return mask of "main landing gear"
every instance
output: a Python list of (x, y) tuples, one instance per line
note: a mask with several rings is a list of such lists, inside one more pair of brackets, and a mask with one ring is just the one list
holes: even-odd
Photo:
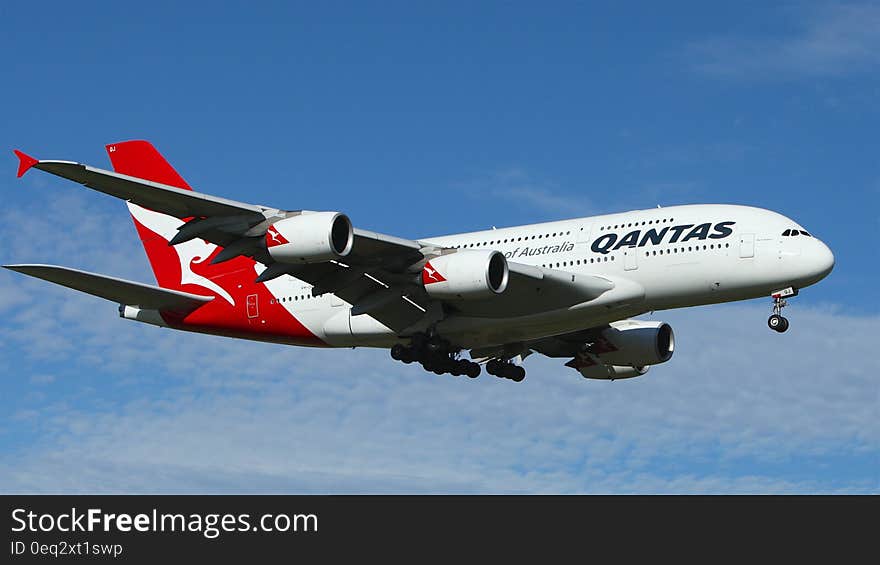
[(392, 358), (407, 364), (414, 362), (419, 362), (425, 370), (439, 375), (447, 373), (457, 376), (466, 375), (471, 378), (477, 378), (482, 370), (478, 363), (464, 359), (458, 359), (458, 351), (452, 351), (449, 342), (437, 336), (428, 337), (419, 335), (413, 337), (411, 346), (407, 346), (400, 344), (395, 344), (391, 349)]
[(781, 315), (782, 308), (787, 306), (786, 298), (797, 296), (798, 290), (792, 287), (774, 292), (771, 296), (773, 300), (773, 313), (768, 319), (768, 326), (772, 329), (780, 333), (786, 332), (789, 327), (789, 320)]
[(487, 362), (486, 367), (488, 373), (502, 378), (506, 378), (518, 382), (524, 380), (526, 373), (524, 368), (509, 362), (498, 359), (492, 359)]

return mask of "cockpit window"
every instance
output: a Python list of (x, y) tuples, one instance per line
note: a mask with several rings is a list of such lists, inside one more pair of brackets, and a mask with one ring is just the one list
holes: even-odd
[(799, 235), (799, 231), (795, 229), (792, 229), (791, 232), (791, 236), (797, 236)]
[(809, 233), (803, 230), (800, 230), (800, 234), (808, 237), (812, 237)]
[(790, 229), (786, 229), (782, 234), (782, 236), (789, 236), (791, 235), (791, 231)]

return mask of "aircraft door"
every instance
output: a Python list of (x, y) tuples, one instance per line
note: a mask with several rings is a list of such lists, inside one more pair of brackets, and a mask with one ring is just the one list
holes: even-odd
[(755, 254), (755, 234), (751, 233), (747, 234), (740, 234), (740, 258), (753, 258)]
[(578, 257), (586, 257), (588, 254), (588, 247), (590, 242), (591, 228), (591, 224), (587, 223), (578, 226), (575, 252)]
[(630, 271), (634, 270), (638, 268), (638, 251), (636, 247), (624, 249), (624, 267), (626, 271)]
[(246, 297), (246, 308), (247, 318), (252, 319), (258, 317), (259, 313), (258, 308), (258, 294), (251, 294)]

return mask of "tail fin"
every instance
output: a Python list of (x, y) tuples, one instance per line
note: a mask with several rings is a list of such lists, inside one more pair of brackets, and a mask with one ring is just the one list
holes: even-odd
[(107, 145), (106, 148), (113, 167), (116, 172), (183, 189), (193, 190), (186, 182), (155, 148), (150, 142), (142, 140), (133, 140)]
[[(279, 303), (266, 285), (255, 283), (257, 262), (243, 255), (218, 264), (211, 264), (211, 260), (223, 249), (198, 237), (173, 246), (168, 245), (183, 224), (183, 220), (129, 203), (129, 209), (160, 287), (185, 293), (205, 296), (206, 292), (215, 294), (217, 298), (199, 307), (184, 319), (177, 322), (191, 329), (217, 334), (307, 345), (325, 345), (319, 338), (285, 308), (269, 306)], [(137, 140), (107, 145), (108, 154), (116, 172), (183, 189), (193, 190), (150, 142)]]
[[(184, 223), (180, 219), (153, 211), (128, 202), (128, 207), (158, 283), (161, 287), (170, 289), (197, 292), (190, 284), (213, 291), (231, 303), (235, 303), (229, 293), (216, 282), (218, 278), (242, 268), (253, 268), (253, 261), (243, 257), (217, 265), (210, 265), (210, 257), (221, 249), (198, 238), (172, 247), (168, 243), (178, 232), (178, 228)], [(141, 140), (132, 140), (106, 145), (113, 168), (116, 172), (188, 190), (193, 189), (156, 149), (150, 142)]]

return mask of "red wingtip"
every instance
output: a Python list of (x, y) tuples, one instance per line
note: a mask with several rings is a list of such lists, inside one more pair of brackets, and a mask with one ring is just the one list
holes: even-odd
[(19, 167), (17, 173), (17, 177), (21, 177), (33, 166), (39, 162), (38, 160), (18, 150), (14, 150), (15, 155), (20, 159)]

